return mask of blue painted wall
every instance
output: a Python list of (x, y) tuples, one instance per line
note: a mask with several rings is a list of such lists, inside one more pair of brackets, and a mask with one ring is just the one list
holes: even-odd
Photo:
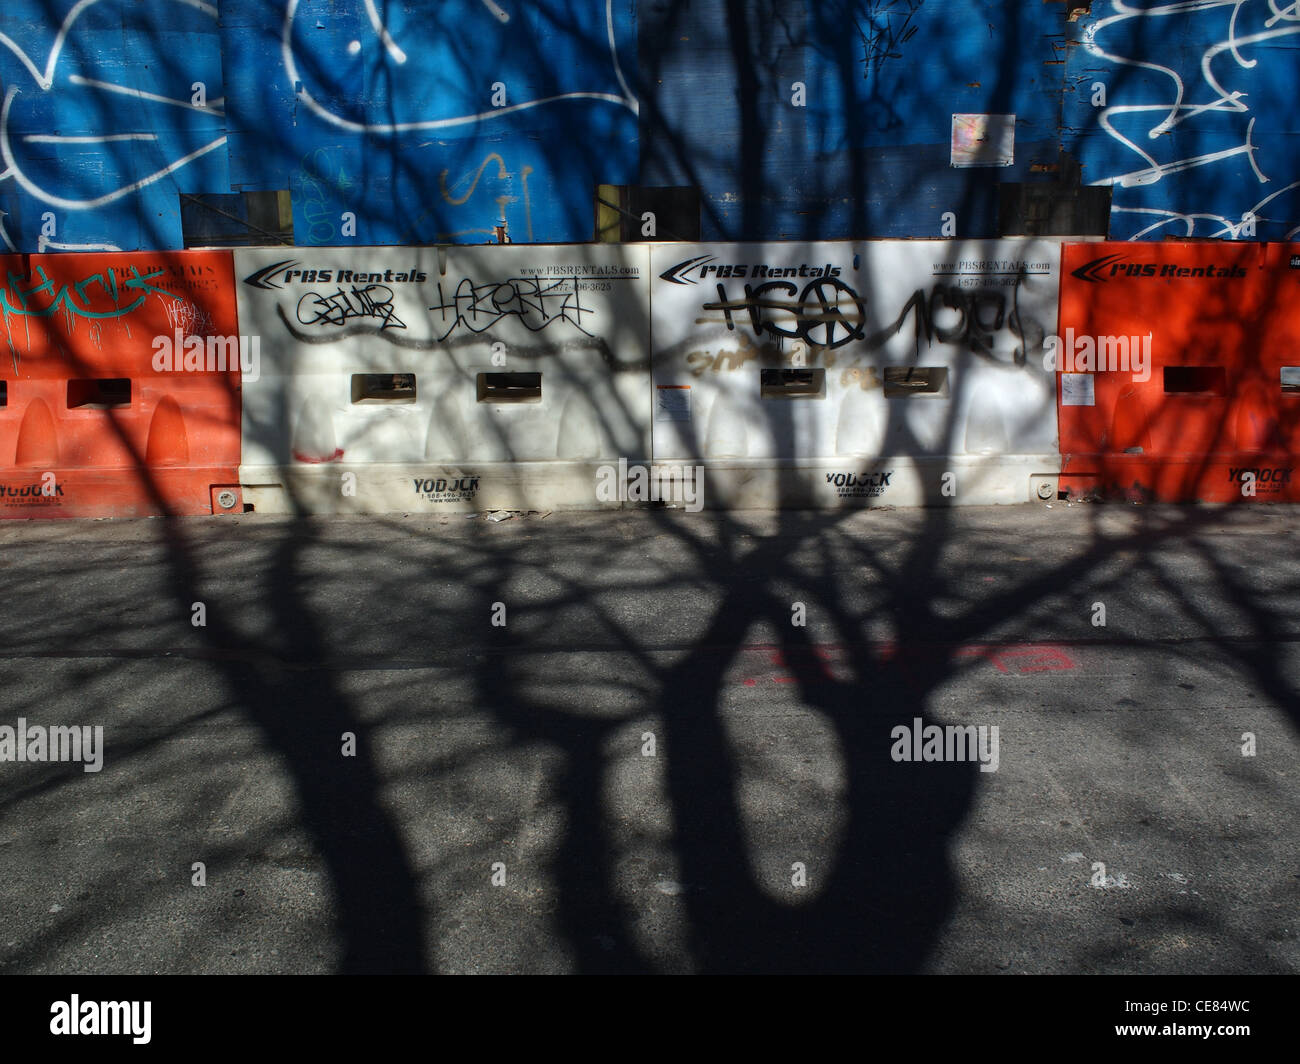
[[(1035, 164), (1055, 164), (1066, 29), (1063, 4), (1002, 0), (671, 0), (641, 0), (639, 23), (642, 72), (651, 88), (642, 101), (642, 176), (648, 184), (698, 184), (704, 189), (704, 239), (824, 238), (854, 235), (938, 237), (945, 211), (956, 215), (956, 236), (987, 236), (996, 233), (997, 183), (1024, 180)], [(1014, 165), (965, 169), (950, 166), (953, 113), (1015, 114)], [(794, 105), (794, 82), (806, 86), (805, 107)]]
[[(7, 103), (0, 124), (0, 244), (21, 252), (64, 247), (173, 248), (183, 246), (179, 194), (289, 188), (293, 196), (295, 241), (300, 244), (488, 242), (501, 224), (514, 242), (591, 240), (595, 186), (637, 180), (637, 118), (628, 72), (635, 76), (635, 22), (633, 0), (440, 0), (222, 0), (220, 7), (202, 0), (95, 0), (78, 10), (74, 0), (6, 0), (0, 8), (0, 85)], [(195, 82), (204, 82), (207, 107), (192, 106)], [(503, 85), (504, 107), (492, 100), (495, 83)]]
[(1295, 3), (1250, 0), (1220, 3), (1195, 12), (1171, 13), (1172, 3), (1128, 4), (1138, 12), (1121, 11), (1121, 4), (1094, 2), (1091, 14), (1074, 28), (1064, 95), (1062, 145), (1082, 163), (1084, 182), (1112, 184), (1111, 235), (1117, 239), (1181, 237), (1252, 238), (1242, 221), (1249, 211), (1257, 217), (1253, 239), (1295, 239), (1300, 232), (1300, 8)]
[[(515, 242), (585, 241), (592, 236), (596, 184), (698, 185), (704, 240), (939, 236), (950, 211), (958, 238), (994, 235), (1000, 183), (1056, 180), (1062, 151), (1082, 166), (1082, 181), (1113, 185), (1112, 236), (1145, 239), (1190, 235), (1245, 239), (1295, 238), (1300, 231), (1300, 11), (1279, 0), (1230, 0), (1195, 11), (1176, 11), (1174, 0), (1095, 1), (1072, 23), (1065, 3), (1016, 0), (439, 0), (220, 0), (136, 0), (4, 0), (0, 19), (0, 246), (22, 251), (88, 247), (182, 247), (181, 195), (288, 188), (297, 244), (489, 243), (500, 225)], [(954, 113), (1015, 115), (1013, 164), (964, 168), (950, 165)]]
[[(34, 251), (86, 245), (127, 249), (180, 247), (179, 192), (229, 192), (224, 118), (221, 112), (222, 78), (221, 40), (214, 6), (165, 0), (106, 0), (78, 8), (73, 0), (5, 0), (0, 7), (0, 87), (4, 101), (0, 121), (0, 244), (11, 250)], [(196, 82), (203, 83), (206, 107), (196, 107)]]
[[(355, 0), (223, 1), (222, 20), (229, 102), (231, 178), (242, 187), (291, 189), (296, 239), (300, 244), (490, 242), (499, 224), (515, 242), (562, 242), (592, 239), (595, 185), (635, 183), (638, 154), (636, 104), (624, 70), (635, 72), (635, 25), (632, 0), (529, 0), (445, 0), (435, 5), (417, 0)], [(356, 235), (345, 234), (344, 211), (356, 214)]]

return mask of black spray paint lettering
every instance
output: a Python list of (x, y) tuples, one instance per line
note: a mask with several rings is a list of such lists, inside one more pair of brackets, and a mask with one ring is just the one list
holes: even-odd
[[(971, 290), (940, 283), (933, 286), (927, 299), (924, 290), (918, 289), (905, 305), (891, 330), (885, 330), (885, 338), (900, 331), (909, 313), (915, 313), (916, 342), (919, 348), (922, 333), (929, 345), (936, 339), (941, 343), (969, 346), (972, 351), (987, 356), (992, 356), (994, 335), (1006, 325), (1006, 297), (1003, 292), (992, 290)], [(949, 326), (938, 325), (937, 319), (945, 309), (956, 313), (958, 319)], [(1022, 349), (1018, 349), (1017, 362), (1022, 365), (1025, 361)]]
[[(736, 329), (735, 313), (746, 311), (754, 334), (804, 340), (817, 347), (836, 348), (859, 339), (867, 351), (876, 351), (902, 330), (909, 316), (913, 314), (917, 349), (923, 341), (966, 346), (981, 356), (993, 358), (993, 336), (1006, 326), (1016, 338), (1023, 339), (1027, 330), (1018, 310), (1019, 278), (1015, 290), (1016, 301), (1009, 315), (1005, 292), (989, 289), (969, 289), (937, 282), (929, 291), (918, 287), (891, 324), (869, 336), (865, 333), (866, 303), (845, 281), (824, 278), (810, 282), (801, 292), (790, 282), (769, 282), (760, 286), (745, 285), (743, 299), (731, 299), (724, 284), (717, 284), (718, 301), (703, 304), (703, 311), (722, 311), (729, 331)], [(1025, 343), (1015, 348), (1013, 359), (1018, 366), (1026, 364)], [(789, 301), (769, 298), (767, 293), (781, 291), (793, 298)], [(940, 323), (945, 311), (956, 316), (949, 324)], [(782, 325), (772, 320), (773, 312), (786, 316)], [(1042, 331), (1035, 325), (1030, 331)]]
[[(379, 339), (399, 349), (425, 352), (460, 348), (473, 349), (482, 342), (475, 333), (466, 333), (448, 340), (412, 335), (410, 331), (386, 330), (364, 322), (356, 322), (327, 332), (306, 330), (293, 322), (282, 305), (277, 303), (274, 312), (290, 336), (299, 344), (328, 346), (359, 336)], [(562, 339), (530, 345), (510, 344), (510, 357), (521, 361), (549, 359), (567, 351), (583, 357), (599, 358), (612, 373), (620, 374), (644, 372), (650, 365), (648, 358), (624, 360), (617, 355), (605, 338), (597, 335)]]
[(354, 286), (347, 292), (341, 287), (333, 294), (310, 292), (302, 296), (297, 307), (298, 321), (305, 325), (327, 325), (339, 327), (354, 319), (378, 319), (381, 323), (381, 331), (390, 328), (406, 329), (405, 325), (396, 314), (392, 304), (393, 290), (386, 285), (370, 284), (363, 288)]
[(866, 26), (859, 24), (858, 31), (865, 53), (865, 78), (879, 72), (886, 59), (897, 59), (903, 56), (898, 49), (918, 32), (918, 26), (912, 24), (913, 18), (922, 5), (923, 0), (877, 0), (867, 16)]
[[(834, 348), (863, 337), (862, 324), (865, 319), (865, 305), (853, 288), (837, 278), (820, 278), (807, 283), (801, 294), (796, 284), (786, 281), (772, 281), (756, 286), (744, 284), (744, 299), (730, 300), (725, 284), (717, 283), (718, 302), (702, 304), (705, 311), (722, 310), (729, 331), (735, 329), (733, 312), (747, 311), (754, 334), (761, 337), (764, 332), (777, 337), (804, 340), (818, 346)], [(791, 317), (791, 327), (779, 325), (772, 319), (772, 311)], [(768, 298), (768, 293), (785, 292), (794, 302)]]
[(462, 278), (450, 299), (444, 294), (442, 283), (438, 285), (438, 303), (429, 309), (441, 313), (443, 322), (451, 322), (438, 340), (445, 340), (459, 325), (476, 333), (490, 328), (506, 318), (514, 318), (530, 331), (537, 332), (557, 323), (570, 323), (585, 335), (592, 335), (583, 326), (583, 314), (594, 315), (594, 310), (582, 304), (578, 277), (539, 278), (514, 278), (504, 281), (475, 284), (470, 278)]

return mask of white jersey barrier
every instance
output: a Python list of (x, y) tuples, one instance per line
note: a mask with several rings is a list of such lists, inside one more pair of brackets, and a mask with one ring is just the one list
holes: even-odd
[(1044, 340), (1057, 332), (1060, 244), (1021, 239), (993, 241), (902, 241), (652, 246), (653, 457), (657, 466), (701, 463), (704, 506), (746, 508), (1018, 503), (1056, 497), (1059, 472), (1055, 374), (1044, 366)]
[(260, 336), (261, 365), (244, 376), (241, 480), (245, 500), (258, 512), (424, 512), (589, 508), (623, 504), (626, 494), (599, 490), (613, 468), (649, 459), (648, 254), (646, 247), (587, 245), (430, 248), (302, 248), (235, 251), (240, 332)]

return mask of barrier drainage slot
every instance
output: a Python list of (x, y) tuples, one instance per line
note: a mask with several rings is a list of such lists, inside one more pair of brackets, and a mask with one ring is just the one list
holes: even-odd
[(7, 407), (7, 381), (0, 380), (0, 408)]
[(417, 398), (416, 375), (407, 373), (385, 374), (351, 374), (351, 402), (355, 404), (376, 403), (415, 403)]
[(760, 394), (762, 398), (825, 398), (825, 370), (820, 368), (814, 369), (807, 368), (791, 369), (760, 369)]
[(885, 367), (884, 372), (884, 398), (911, 398), (915, 397), (948, 398), (948, 371), (946, 367)]
[(1169, 394), (1212, 395), (1222, 396), (1226, 394), (1226, 374), (1223, 366), (1166, 366), (1163, 371), (1164, 375), (1164, 393)]
[[(1282, 394), (1300, 395), (1300, 366), (1281, 366), (1280, 371), (1280, 381)], [(0, 396), (0, 405), (2, 405), (2, 396)]]
[(541, 400), (541, 373), (519, 372), (507, 372), (505, 373), (478, 373), (477, 378), (477, 398), (479, 402), (537, 402)]
[(131, 402), (131, 381), (127, 378), (111, 378), (107, 379), (71, 379), (67, 381), (67, 409), (107, 409), (119, 407), (129, 407)]

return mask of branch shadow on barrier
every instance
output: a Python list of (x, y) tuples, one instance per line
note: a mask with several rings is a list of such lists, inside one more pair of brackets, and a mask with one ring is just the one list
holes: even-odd
[[(670, 850), (680, 871), (688, 957), (705, 971), (919, 971), (954, 911), (956, 893), (949, 851), (972, 807), (979, 779), (971, 763), (899, 764), (889, 756), (893, 726), (937, 719), (933, 696), (961, 667), (950, 645), (977, 639), (1018, 616), (1060, 582), (1080, 579), (1121, 550), (1155, 551), (1160, 539), (1110, 540), (1101, 535), (1088, 555), (992, 601), (969, 601), (956, 619), (938, 607), (954, 595), (941, 561), (956, 533), (946, 505), (930, 508), (899, 566), (863, 548), (861, 586), (840, 586), (831, 566), (812, 574), (789, 563), (790, 543), (831, 543), (847, 515), (780, 514), (776, 535), (751, 547), (739, 521), (726, 513), (701, 514), (694, 528), (657, 513), (653, 528), (687, 548), (710, 598), (692, 637), (664, 643), (672, 661), (662, 664), (645, 631), (606, 612), (591, 632), (593, 642), (628, 654), (649, 676), (636, 712), (662, 722)], [(344, 971), (421, 971), (442, 961), (427, 942), (440, 899), (423, 897), (411, 854), (414, 822), (397, 820), (379, 799), (385, 776), (370, 757), (379, 729), (368, 725), (332, 667), (341, 649), (331, 632), (332, 618), (306, 594), (313, 575), (307, 557), (325, 545), (310, 519), (284, 525), (260, 596), (269, 622), (262, 631), (247, 630), (213, 610), (200, 633), (227, 688), (284, 766), (301, 808), (302, 826), (316, 845), (337, 898), (335, 922)], [(486, 540), (473, 557), (491, 566), (452, 619), (466, 651), (480, 653), (479, 664), (464, 667), (479, 709), (521, 741), (550, 744), (563, 756), (552, 787), (566, 820), (553, 860), (558, 923), (580, 971), (647, 971), (662, 966), (635, 931), (636, 904), (617, 888), (619, 866), (608, 826), (609, 743), (626, 718), (596, 719), (528, 692), (517, 661), (539, 643), (537, 630), (486, 627), (492, 603), (512, 600), (513, 580), (537, 566)], [(801, 706), (827, 725), (844, 767), (843, 828), (815, 872), (812, 900), (795, 905), (774, 893), (770, 871), (754, 867), (755, 833), (739, 800), (744, 766), (729, 726), (731, 670), (755, 645), (756, 632), (768, 632)], [(164, 526), (174, 600), (182, 612), (205, 597), (203, 567), (186, 523)], [(1297, 692), (1273, 660), (1253, 652), (1242, 653), (1242, 664), (1297, 722)], [(1218, 570), (1224, 590), (1250, 617), (1264, 642), (1284, 634), (1276, 617), (1227, 571)], [(449, 611), (407, 587), (404, 608), (446, 632)], [(818, 641), (789, 623), (792, 595), (825, 620)], [(740, 68), (744, 67), (743, 5), (728, 4)], [(845, 649), (844, 670), (832, 674), (818, 650), (827, 641)], [(601, 413), (610, 436), (636, 416), (614, 407)], [(349, 730), (358, 736), (357, 759), (340, 763), (339, 744)], [(875, 633), (883, 625), (902, 652), (885, 653)], [(769, 430), (788, 431), (787, 410), (770, 414)], [(594, 593), (579, 582), (565, 588), (580, 603)], [(699, 586), (669, 579), (664, 586), (685, 595)], [(545, 599), (527, 603), (533, 616), (546, 617)], [(379, 583), (384, 594), (400, 595), (401, 583)], [(742, 89), (754, 79), (741, 68), (736, 81)], [(140, 475), (147, 484), (152, 473), (140, 455)], [(390, 523), (398, 543), (408, 526)], [(752, 144), (738, 156), (753, 161)]]

